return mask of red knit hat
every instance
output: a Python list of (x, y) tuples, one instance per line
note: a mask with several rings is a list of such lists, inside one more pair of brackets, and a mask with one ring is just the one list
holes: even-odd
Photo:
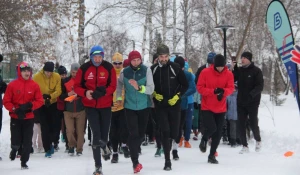
[(123, 62), (123, 68), (125, 68), (129, 66), (130, 64), (128, 59), (125, 59)]
[(142, 60), (141, 54), (137, 51), (135, 50), (130, 52), (128, 57), (129, 63), (134, 59), (139, 58)]

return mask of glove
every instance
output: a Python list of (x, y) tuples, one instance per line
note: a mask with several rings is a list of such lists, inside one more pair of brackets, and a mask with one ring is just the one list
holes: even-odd
[(214, 90), (214, 94), (218, 94), (223, 93), (224, 95), (224, 89), (222, 88), (217, 88)]
[(29, 103), (22, 104), (19, 106), (20, 110), (23, 110), (24, 111), (32, 109), (32, 105), (33, 106), (31, 102), (27, 102)]
[(169, 105), (174, 106), (180, 98), (179, 97), (177, 93), (176, 95), (172, 96), (174, 97), (168, 100)]
[(106, 93), (106, 88), (103, 86), (99, 86), (101, 87), (97, 87), (95, 91), (92, 93), (92, 97), (93, 99), (97, 99), (105, 95)]
[(217, 95), (217, 97), (218, 101), (221, 101), (223, 97), (223, 94), (225, 93), (221, 93)]
[(106, 87), (104, 86), (98, 86), (100, 87), (96, 87), (96, 90), (100, 92), (105, 92), (106, 94)]
[(17, 110), (16, 108), (14, 112), (18, 117), (18, 119), (24, 119), (26, 116), (24, 111), (19, 108), (17, 108)]
[(163, 100), (163, 96), (161, 94), (157, 94), (154, 90), (153, 97), (158, 101), (162, 101)]
[(51, 105), (50, 100), (51, 99), (46, 99), (45, 102), (45, 106), (48, 107)]
[(43, 99), (47, 100), (45, 99), (51, 99), (51, 96), (48, 94), (43, 94)]
[(194, 109), (199, 109), (198, 104), (199, 103), (194, 102)]

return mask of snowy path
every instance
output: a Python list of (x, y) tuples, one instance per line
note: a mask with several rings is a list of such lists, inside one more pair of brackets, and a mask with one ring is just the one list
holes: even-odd
[[(154, 158), (155, 146), (153, 145), (142, 147), (142, 154), (140, 161), (144, 167), (140, 174), (143, 175), (165, 175), (169, 174), (176, 175), (240, 175), (300, 175), (300, 168), (299, 164), (300, 160), (300, 119), (297, 107), (293, 98), (289, 96), (289, 98), (283, 107), (278, 107), (274, 108), (274, 114), (276, 127), (274, 127), (269, 112), (263, 103), (260, 108), (260, 127), (262, 131), (263, 149), (259, 154), (254, 151), (254, 141), (250, 141), (250, 153), (243, 155), (238, 154), (241, 148), (231, 148), (227, 145), (221, 144), (218, 150), (219, 154), (217, 158), (220, 163), (219, 165), (208, 164), (207, 161), (208, 152), (204, 154), (200, 152), (198, 148), (199, 142), (191, 140), (192, 149), (183, 148), (179, 148), (179, 161), (172, 161), (172, 172), (163, 172), (164, 158)], [(8, 157), (10, 149), (9, 118), (6, 111), (4, 110), (3, 128), (0, 137), (0, 153), (3, 159), (0, 163), (0, 175), (16, 175), (22, 173), (22, 175), (37, 175), (41, 174), (46, 175), (64, 175), (68, 174), (77, 175), (91, 175), (94, 169), (94, 165), (91, 147), (84, 145), (83, 156), (79, 157), (75, 156), (71, 157), (64, 153), (64, 146), (60, 144), (61, 150), (53, 155), (51, 159), (44, 157), (44, 154), (33, 154), (28, 162), (29, 170), (20, 170), (20, 162), (17, 158), (15, 161), (10, 161)], [(111, 164), (110, 161), (103, 162), (103, 171), (105, 175), (122, 175), (133, 174), (132, 165), (130, 159), (126, 159), (120, 155), (118, 164)], [(282, 155), (288, 150), (295, 151), (294, 156), (287, 158)]]

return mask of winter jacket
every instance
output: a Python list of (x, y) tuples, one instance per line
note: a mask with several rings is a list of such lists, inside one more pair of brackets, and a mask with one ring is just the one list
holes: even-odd
[(37, 83), (35, 83), (32, 79), (26, 80), (23, 79), (19, 68), (20, 63), (18, 65), (18, 78), (8, 84), (6, 91), (3, 98), (3, 103), (5, 108), (9, 111), (9, 115), (13, 118), (17, 119), (18, 118), (13, 109), (17, 109), (22, 104), (24, 104), (30, 102), (32, 103), (32, 109), (26, 111), (26, 115), (25, 119), (33, 119), (34, 117), (33, 111), (41, 107), (44, 103), (44, 102), (40, 88)]
[[(188, 104), (190, 104), (194, 103), (194, 94), (196, 91), (196, 86), (195, 79), (195, 75), (194, 74), (190, 74), (192, 75), (193, 83), (193, 84), (195, 88), (195, 92), (192, 94), (188, 96)], [(189, 85), (190, 87), (190, 84)]]
[(209, 67), (209, 66), (208, 62), (207, 64), (205, 64), (201, 66), (198, 68), (196, 73), (195, 74), (195, 84), (199, 83), (198, 82), (198, 81), (200, 74), (204, 69)]
[(3, 108), (3, 105), (2, 94), (5, 93), (7, 86), (7, 85), (3, 80), (1, 74), (0, 76), (0, 108)]
[(198, 104), (201, 104), (201, 95), (197, 92), (195, 93), (194, 94), (194, 102)]
[[(151, 69), (153, 73), (153, 79), (155, 87), (155, 91), (157, 94), (161, 94), (163, 96), (163, 100), (160, 102), (155, 99), (156, 98), (153, 99), (155, 104), (156, 105), (169, 106), (168, 101), (168, 100), (172, 98), (177, 94), (179, 93), (179, 96), (181, 96), (187, 91), (188, 87), (188, 82), (185, 75), (183, 71), (179, 66), (179, 65), (170, 61), (169, 61), (164, 65), (162, 66), (157, 63), (151, 66)], [(175, 105), (180, 104), (182, 100), (178, 100)]]
[[(82, 97), (82, 101), (85, 107), (103, 108), (107, 108), (112, 106), (113, 100), (113, 94), (116, 89), (116, 86), (117, 82), (115, 69), (114, 69), (112, 64), (104, 60), (103, 60), (101, 64), (97, 67), (93, 65), (91, 61), (89, 61), (81, 66), (76, 75), (75, 80), (74, 86), (74, 90), (76, 94)], [(100, 87), (101, 86), (105, 86), (106, 88), (106, 94), (100, 98), (96, 99), (89, 100), (86, 96), (86, 91), (89, 90), (95, 91), (96, 87)], [(83, 76), (83, 72), (84, 70), (84, 74)]]
[(184, 70), (185, 75), (188, 82), (188, 88), (184, 95), (182, 95), (181, 100), (181, 110), (186, 110), (188, 107), (188, 98), (193, 95), (196, 91), (196, 86), (194, 82), (194, 78), (193, 74), (189, 72)]
[[(82, 102), (82, 97), (77, 96), (72, 102), (67, 102), (69, 101), (64, 102), (65, 110), (65, 111), (72, 112), (79, 112), (83, 110), (84, 110), (84, 106)], [(63, 101), (68, 97), (68, 92), (72, 92), (70, 91), (74, 90), (74, 85), (75, 79), (70, 76), (63, 80), (62, 93), (59, 98)]]
[(51, 96), (50, 103), (52, 104), (56, 102), (57, 102), (57, 98), (61, 95), (61, 78), (59, 74), (54, 72), (52, 74), (50, 77), (51, 78), (47, 78), (44, 72), (44, 70), (41, 70), (33, 76), (33, 79), (39, 86), (42, 94), (47, 94)]
[[(113, 101), (112, 112), (120, 111), (120, 110), (124, 109), (124, 101), (125, 97), (124, 99), (125, 95), (124, 97), (125, 93), (124, 88), (122, 89), (122, 93), (121, 98), (122, 96), (122, 101), (121, 105), (119, 105), (116, 103), (117, 99), (117, 94), (116, 90), (113, 94)], [(117, 78), (118, 80), (120, 76), (121, 68), (120, 70), (116, 69), (115, 69)]]
[[(63, 94), (61, 94), (57, 99), (57, 109), (61, 111), (64, 111), (65, 109), (65, 104), (64, 100), (59, 97)], [(62, 89), (64, 85), (63, 82), (63, 78), (61, 81), (61, 89)]]
[(263, 89), (264, 83), (263, 75), (261, 69), (260, 69), (253, 64), (255, 63), (251, 63), (248, 67), (245, 68), (241, 67), (236, 69), (236, 67), (234, 70), (238, 80), (238, 87), (237, 104), (243, 106), (259, 106), (261, 97), (261, 93)]
[[(233, 93), (234, 89), (234, 80), (232, 72), (228, 70), (229, 69), (225, 66), (222, 72), (218, 72), (214, 67), (212, 64), (209, 68), (203, 70), (200, 75), (197, 85), (197, 89), (200, 94), (202, 95), (201, 108), (203, 110), (208, 110), (213, 112), (214, 113), (222, 113), (227, 111), (226, 98), (228, 96)], [(216, 88), (223, 88), (224, 92), (223, 97), (221, 101), (218, 101), (217, 96), (218, 95), (213, 93)]]
[(238, 92), (236, 91), (235, 90), (232, 94), (227, 97), (227, 111), (226, 118), (229, 120), (235, 120), (239, 119), (237, 117), (237, 96)]
[[(151, 103), (150, 96), (153, 92), (154, 88), (153, 78), (152, 73), (150, 69), (143, 65), (139, 65), (141, 66), (135, 71), (129, 66), (125, 68), (121, 71), (120, 76), (118, 80), (117, 93), (117, 99), (121, 99), (119, 98), (122, 97), (122, 92), (124, 86), (125, 92), (125, 96), (124, 107), (127, 109), (136, 110), (140, 110), (151, 107)], [(136, 90), (128, 81), (132, 79), (136, 81), (137, 81), (138, 85), (141, 86), (145, 86), (145, 92), (143, 93), (139, 91)]]

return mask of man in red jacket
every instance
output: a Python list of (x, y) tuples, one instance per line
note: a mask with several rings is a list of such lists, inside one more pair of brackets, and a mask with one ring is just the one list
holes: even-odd
[(197, 87), (198, 92), (202, 95), (202, 103), (201, 103), (203, 119), (203, 126), (205, 129), (199, 147), (202, 153), (206, 152), (207, 142), (210, 137), (212, 140), (210, 152), (208, 158), (208, 162), (214, 164), (219, 164), (214, 155), (216, 151), (220, 141), (222, 132), (223, 123), (225, 119), (225, 113), (227, 109), (226, 101), (226, 97), (233, 93), (234, 89), (234, 83), (233, 74), (225, 67), (226, 61), (223, 55), (219, 54), (214, 57), (214, 65), (210, 66), (202, 71), (198, 80)]
[(104, 160), (110, 160), (110, 150), (106, 146), (108, 139), (108, 135), (110, 126), (111, 118), (111, 108), (113, 101), (113, 94), (116, 89), (117, 80), (116, 76), (116, 72), (112, 64), (104, 60), (104, 49), (100, 46), (94, 46), (90, 52), (90, 61), (82, 65), (79, 69), (76, 75), (74, 85), (74, 90), (76, 94), (82, 98), (82, 102), (86, 109), (86, 114), (93, 136), (92, 142), (94, 159), (96, 168), (94, 174), (95, 175), (102, 175), (102, 166), (100, 152), (100, 148), (102, 148)]
[(18, 77), (17, 79), (8, 84), (3, 100), (3, 104), (8, 111), (11, 118), (11, 124), (10, 122), (11, 130), (11, 146), (10, 159), (14, 160), (16, 156), (16, 153), (20, 146), (24, 147), (23, 148), (21, 158), (21, 169), (28, 169), (27, 162), (29, 159), (30, 152), (32, 147), (32, 139), (33, 133), (34, 117), (33, 110), (40, 108), (43, 105), (44, 101), (39, 87), (31, 78), (32, 73), (31, 69), (27, 63), (21, 62), (17, 67)]

